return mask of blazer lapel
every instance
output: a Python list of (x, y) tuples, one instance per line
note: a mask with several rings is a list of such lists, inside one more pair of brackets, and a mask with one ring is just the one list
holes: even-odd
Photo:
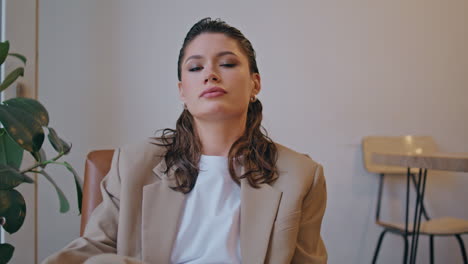
[(159, 180), (143, 187), (142, 240), (142, 256), (144, 261), (151, 263), (170, 263), (171, 252), (177, 233), (179, 221), (185, 202), (185, 195), (180, 192), (173, 191), (169, 186), (174, 186), (173, 178), (174, 169), (170, 170), (167, 174), (164, 173), (166, 166), (164, 159), (152, 170), (162, 180)]
[(263, 263), (266, 255), (269, 243), (272, 227), (277, 214), (279, 204), (283, 193), (266, 184), (261, 184), (259, 189), (252, 188), (246, 178), (241, 179), (241, 217), (240, 238), (241, 254), (243, 263)]

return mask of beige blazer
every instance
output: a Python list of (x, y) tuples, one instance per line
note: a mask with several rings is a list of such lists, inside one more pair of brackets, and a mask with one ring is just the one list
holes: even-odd
[[(183, 209), (185, 195), (170, 189), (174, 184), (174, 169), (165, 175), (164, 148), (151, 144), (152, 139), (138, 144), (125, 147), (115, 150), (110, 171), (101, 184), (103, 201), (92, 213), (83, 236), (73, 241), (62, 250), (47, 258), (43, 263), (118, 263), (170, 263), (172, 246), (177, 234), (179, 220)], [(323, 264), (327, 262), (327, 253), (320, 234), (322, 220), (326, 205), (326, 189), (322, 166), (306, 156), (281, 145), (277, 144), (279, 178), (273, 185), (262, 184), (260, 189), (251, 188), (246, 179), (241, 179), (241, 213), (240, 242), (242, 263), (249, 264), (270, 263), (274, 264), (299, 263)]]

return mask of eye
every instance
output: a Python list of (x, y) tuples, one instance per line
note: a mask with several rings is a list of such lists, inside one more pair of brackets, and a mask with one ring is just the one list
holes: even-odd
[(198, 66), (196, 67), (189, 68), (189, 71), (192, 72), (198, 71), (202, 69), (203, 68)]
[(221, 64), (221, 66), (231, 68), (236, 66), (236, 64), (232, 63), (224, 63), (226, 64)]

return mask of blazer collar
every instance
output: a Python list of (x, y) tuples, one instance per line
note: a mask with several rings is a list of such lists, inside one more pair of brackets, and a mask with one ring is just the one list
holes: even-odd
[[(142, 252), (143, 260), (152, 263), (170, 263), (172, 248), (176, 238), (178, 228), (184, 208), (186, 196), (179, 192), (173, 191), (169, 186), (175, 186), (174, 167), (167, 173), (163, 173), (168, 169), (163, 158), (162, 161), (152, 170), (161, 180), (144, 186), (143, 191), (142, 242)], [(275, 220), (282, 194), (283, 193), (266, 184), (261, 184), (259, 189), (251, 187), (247, 179), (241, 179), (241, 203), (240, 236), (241, 258), (243, 263), (263, 263), (266, 255), (269, 243), (271, 231)], [(244, 167), (241, 165), (240, 173), (244, 173)]]

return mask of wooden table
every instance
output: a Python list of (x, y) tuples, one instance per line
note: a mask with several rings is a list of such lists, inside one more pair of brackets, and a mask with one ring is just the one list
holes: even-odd
[(411, 243), (410, 258), (410, 263), (416, 263), (416, 258), (419, 235), (423, 206), (422, 206), (424, 197), (427, 174), (428, 169), (448, 171), (468, 172), (468, 153), (445, 153), (441, 152), (435, 153), (411, 154), (391, 153), (379, 153), (377, 152), (372, 154), (372, 162), (381, 165), (405, 167), (408, 168), (407, 173), (409, 178), (411, 175), (411, 168), (419, 168), (419, 177), (416, 188), (417, 193), (413, 226), (413, 234)]

